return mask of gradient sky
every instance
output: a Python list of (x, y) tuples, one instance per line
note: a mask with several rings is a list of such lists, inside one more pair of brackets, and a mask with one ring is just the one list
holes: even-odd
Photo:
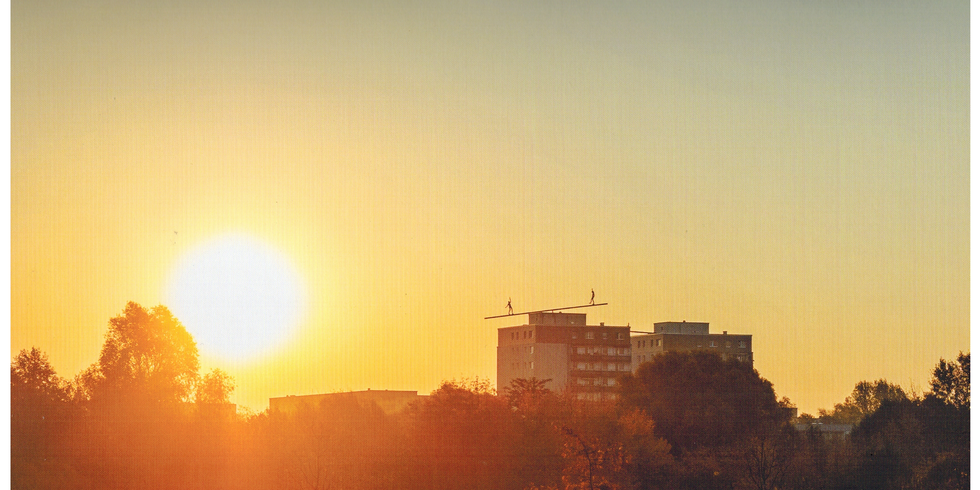
[(445, 378), (495, 378), (496, 330), (514, 319), (482, 320), (502, 312), (509, 296), (518, 311), (585, 303), (591, 287), (607, 306), (588, 310), (590, 323), (625, 324), (648, 331), (656, 321), (707, 321), (714, 332), (752, 333), (757, 370), (804, 411), (833, 407), (861, 380), (885, 379), (924, 391), (935, 362), (969, 349), (969, 2), (666, 1), (662, 2), (336, 2), (15, 0), (12, 5), (11, 46), (11, 355), (35, 345), (45, 351), (59, 374), (69, 378), (97, 360), (109, 320), (129, 302), (166, 304), (166, 280), (183, 254), (216, 236), (232, 232), (256, 237), (290, 258), (307, 283), (311, 307), (303, 324), (278, 351), (247, 363), (232, 363), (202, 351), (202, 368), (225, 368), (239, 383), (232, 401), (262, 411), (269, 397), (368, 388), (431, 391)]

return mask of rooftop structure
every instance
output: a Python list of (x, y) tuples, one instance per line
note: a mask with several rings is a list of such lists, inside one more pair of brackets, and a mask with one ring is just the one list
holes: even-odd
[(644, 362), (652, 360), (654, 356), (668, 351), (685, 352), (697, 350), (705, 350), (718, 353), (724, 359), (732, 358), (753, 364), (752, 341), (752, 334), (739, 334), (729, 335), (726, 330), (721, 334), (710, 334), (708, 322), (665, 322), (655, 323), (653, 332), (639, 332), (631, 337), (632, 349), (632, 367), (634, 371)]

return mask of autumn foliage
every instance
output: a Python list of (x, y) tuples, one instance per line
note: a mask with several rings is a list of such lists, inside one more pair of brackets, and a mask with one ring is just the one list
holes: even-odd
[(195, 341), (165, 307), (146, 309), (132, 302), (111, 322), (99, 360), (71, 380), (58, 377), (41, 349), (22, 350), (11, 363), (11, 484), (13, 488), (104, 489), (551, 489), (555, 490), (714, 489), (969, 488), (969, 354), (938, 363), (930, 391), (926, 396), (909, 395), (887, 382), (859, 383), (851, 397), (823, 417), (852, 417), (855, 421), (851, 435), (836, 441), (807, 424), (791, 424), (786, 399), (778, 403), (772, 385), (749, 365), (704, 352), (662, 355), (621, 379), (617, 401), (584, 401), (545, 389), (547, 380), (519, 379), (498, 391), (485, 379), (449, 381), (399, 413), (388, 413), (350, 397), (335, 397), (288, 412), (234, 413), (224, 409), (235, 387), (234, 379), (217, 369), (201, 376)]

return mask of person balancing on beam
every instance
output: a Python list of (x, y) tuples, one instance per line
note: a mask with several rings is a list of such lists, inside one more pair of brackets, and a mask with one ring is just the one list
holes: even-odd
[(594, 304), (595, 293), (593, 288), (591, 291), (591, 298), (589, 303), (590, 305), (594, 305), (595, 303)]
[(511, 300), (509, 297), (508, 300), (506, 307), (508, 310), (508, 315), (513, 315), (513, 309), (511, 304)]

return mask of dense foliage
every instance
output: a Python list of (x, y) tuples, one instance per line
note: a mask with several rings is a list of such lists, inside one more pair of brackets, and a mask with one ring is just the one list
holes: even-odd
[(732, 445), (745, 438), (753, 436), (773, 424), (778, 424), (783, 416), (771, 383), (760, 377), (750, 364), (733, 359), (724, 360), (718, 355), (704, 350), (690, 353), (667, 352), (640, 366), (634, 374), (626, 374), (621, 382), (622, 400), (624, 405), (642, 410), (658, 422), (659, 431), (674, 448), (676, 453)]
[[(100, 360), (70, 382), (58, 376), (40, 349), (23, 350), (11, 363), (11, 482), (13, 488), (106, 489), (154, 488), (213, 489), (587, 489), (780, 489), (969, 488), (969, 353), (951, 361), (941, 360), (933, 372), (932, 391), (924, 396), (911, 395), (884, 380), (858, 383), (850, 397), (823, 414), (824, 426), (815, 417), (801, 416), (795, 425), (788, 420), (787, 401), (777, 402), (772, 386), (748, 365), (703, 352), (659, 356), (622, 379), (617, 402), (587, 402), (547, 390), (544, 380), (520, 379), (498, 392), (485, 380), (449, 381), (402, 412), (390, 414), (350, 397), (336, 397), (286, 413), (236, 414), (223, 409), (235, 387), (233, 378), (217, 369), (201, 377), (193, 339), (163, 306), (147, 310), (131, 302), (120, 316), (112, 319)], [(853, 420), (850, 435), (832, 438), (820, 427)]]

